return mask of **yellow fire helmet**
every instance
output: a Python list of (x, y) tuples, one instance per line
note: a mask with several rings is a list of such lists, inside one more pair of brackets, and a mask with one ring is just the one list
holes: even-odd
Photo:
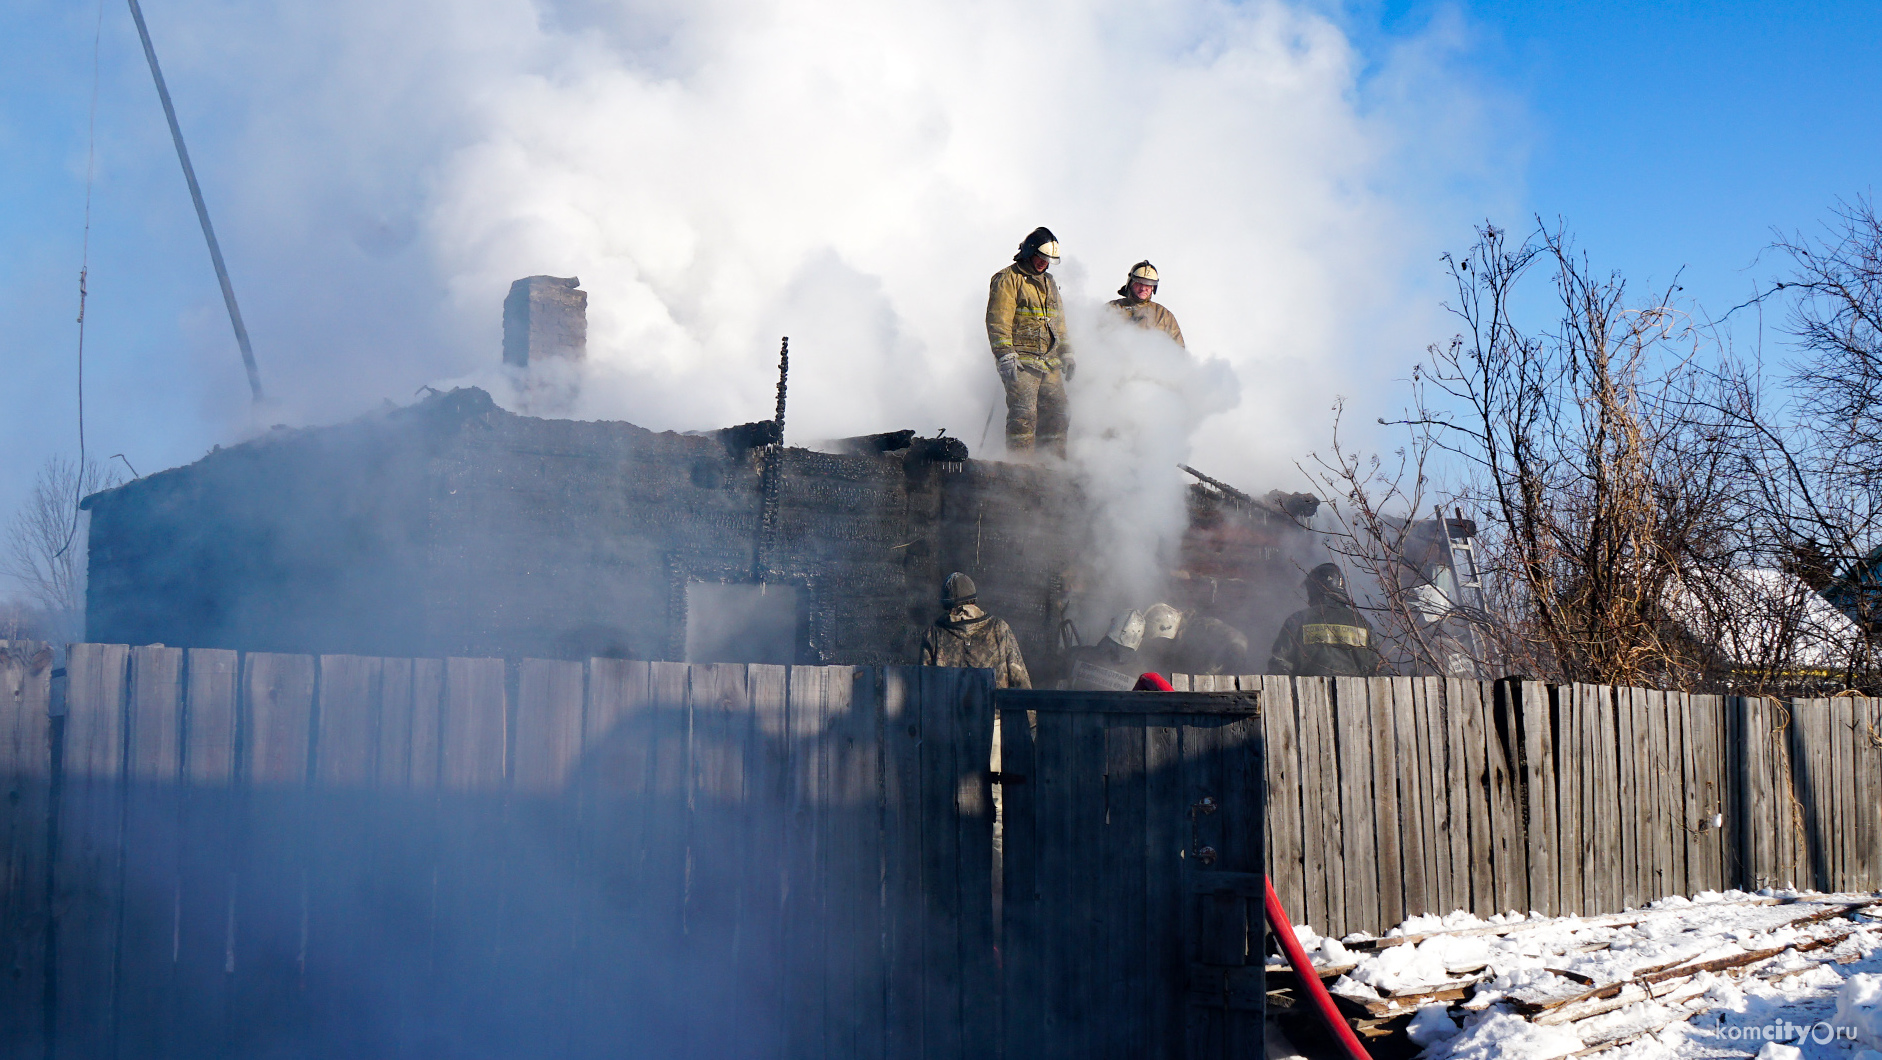
[(1118, 289), (1118, 294), (1126, 298), (1132, 298), (1130, 287), (1132, 283), (1147, 283), (1155, 291), (1159, 283), (1159, 274), (1156, 268), (1146, 259), (1133, 266), (1127, 277), (1126, 283)]

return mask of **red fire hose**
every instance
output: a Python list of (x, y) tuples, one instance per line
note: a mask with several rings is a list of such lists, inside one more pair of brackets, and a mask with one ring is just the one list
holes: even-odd
[[(1301, 946), (1292, 925), (1270, 881), (1266, 881), (1265, 906), (1267, 919), (1303, 989), (1329, 1029), (1342, 1045), (1350, 1060), (1372, 1060), (1350, 1026), (1336, 1009), (1331, 998)], [(1173, 687), (1158, 673), (1148, 672), (1141, 674), (1132, 691), (1174, 691)]]
[(1281, 905), (1272, 884), (1270, 880), (1266, 884), (1265, 908), (1269, 923), (1304, 990), (1328, 1027), (1344, 1047), (1350, 1060), (1370, 1060), (1369, 1055), (1350, 1026), (1336, 1009), (1331, 998), (1301, 946), (1290, 919)]

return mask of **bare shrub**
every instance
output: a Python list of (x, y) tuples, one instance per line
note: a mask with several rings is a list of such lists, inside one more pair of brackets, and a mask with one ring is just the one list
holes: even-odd
[[(1726, 574), (1747, 564), (1740, 527), (1746, 512), (1744, 466), (1727, 444), (1735, 435), (1720, 415), (1714, 347), (1675, 304), (1676, 284), (1645, 300), (1632, 300), (1620, 275), (1597, 276), (1560, 231), (1541, 227), (1519, 242), (1486, 224), (1468, 255), (1444, 258), (1457, 294), (1447, 306), (1463, 326), (1451, 343), (1429, 347), (1429, 361), (1413, 371), (1408, 443), (1394, 465), (1356, 458), (1338, 449), (1316, 463), (1316, 475), (1346, 501), (1336, 546), (1378, 576), (1385, 610), (1413, 660), (1432, 654), (1416, 637), (1418, 611), (1430, 588), (1404, 576), (1409, 520), (1433, 506), (1477, 515), (1485, 607), (1472, 618), (1485, 672), (1524, 674), (1547, 680), (1693, 687), (1718, 669), (1717, 646), (1695, 637), (1676, 611), (1727, 586)], [(1537, 275), (1547, 274), (1551, 327), (1525, 326), (1519, 319), (1536, 301)]]
[(4, 540), (0, 542), (0, 575), (14, 583), (28, 609), (38, 614), (21, 622), (38, 626), (39, 635), (58, 640), (74, 641), (83, 637), (84, 587), (86, 544), (82, 515), (77, 506), (82, 496), (118, 485), (120, 478), (109, 468), (89, 460), (81, 471), (76, 461), (53, 457), (38, 472), (31, 494), (6, 526)]

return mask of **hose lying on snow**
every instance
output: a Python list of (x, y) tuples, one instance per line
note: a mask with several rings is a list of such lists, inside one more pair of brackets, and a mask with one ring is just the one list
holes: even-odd
[(1265, 908), (1270, 927), (1281, 943), (1283, 950), (1303, 989), (1328, 1027), (1343, 1046), (1350, 1060), (1370, 1060), (1369, 1055), (1350, 1026), (1337, 1011), (1331, 998), (1301, 946), (1290, 919), (1281, 905), (1271, 881), (1266, 881)]

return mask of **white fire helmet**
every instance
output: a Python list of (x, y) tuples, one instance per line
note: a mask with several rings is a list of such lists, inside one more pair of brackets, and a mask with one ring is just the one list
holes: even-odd
[(1141, 611), (1133, 609), (1120, 614), (1113, 619), (1105, 638), (1127, 649), (1136, 650), (1142, 642), (1145, 631), (1145, 618)]
[(1160, 277), (1157, 270), (1147, 259), (1134, 266), (1128, 277), (1129, 282), (1139, 282), (1149, 284), (1153, 289), (1158, 286)]
[(1144, 635), (1146, 639), (1168, 639), (1173, 640), (1177, 637), (1182, 621), (1182, 613), (1167, 603), (1157, 603), (1147, 610), (1144, 615), (1145, 631)]
[(1050, 240), (1039, 245), (1034, 249), (1034, 253), (1048, 258), (1054, 265), (1060, 261), (1060, 247), (1058, 241)]

